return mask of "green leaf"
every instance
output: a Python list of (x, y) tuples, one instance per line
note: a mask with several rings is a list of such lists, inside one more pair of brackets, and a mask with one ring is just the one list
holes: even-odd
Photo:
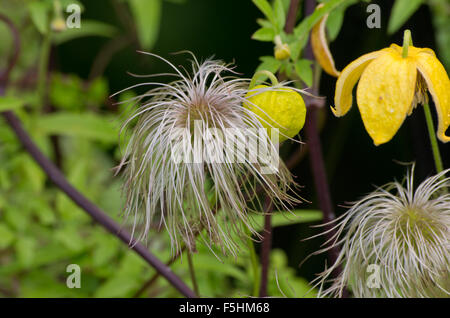
[(56, 223), (56, 218), (53, 210), (49, 205), (45, 199), (37, 198), (36, 199), (30, 202), (32, 209), (34, 213), (38, 218), (40, 223), (43, 225), (51, 225), (55, 223)]
[(46, 1), (33, 1), (28, 4), (28, 10), (30, 14), (31, 19), (34, 24), (39, 32), (42, 34), (47, 34), (49, 27), (49, 20), (48, 16), (50, 8), (50, 7)]
[(306, 45), (309, 36), (309, 32), (316, 23), (319, 22), (322, 17), (333, 10), (340, 5), (345, 4), (343, 3), (354, 1), (352, 0), (331, 0), (326, 2), (322, 7), (316, 10), (310, 15), (304, 19), (302, 21), (294, 30), (294, 33), (298, 40), (301, 49)]
[(5, 208), (2, 216), (4, 221), (12, 228), (13, 228), (18, 231), (21, 232), (25, 231), (29, 223), (29, 215), (19, 207), (15, 205), (10, 205)]
[(71, 257), (75, 255), (74, 251), (69, 249), (63, 248), (59, 242), (53, 241), (39, 249), (39, 253), (35, 256), (34, 265), (36, 266), (40, 266), (44, 265), (58, 262)]
[(301, 41), (295, 41), (291, 43), (290, 42), (289, 46), (291, 53), (291, 60), (295, 62), (296, 61), (297, 61), (300, 55), (303, 45)]
[(97, 241), (98, 241), (92, 255), (92, 262), (95, 267), (100, 267), (106, 264), (112, 260), (117, 254), (119, 250), (119, 241), (115, 237), (104, 235), (98, 235)]
[(65, 11), (68, 6), (72, 4), (75, 4), (79, 6), (81, 12), (84, 12), (84, 6), (80, 1), (76, 0), (60, 0), (61, 4), (61, 6), (64, 10)]
[(21, 162), (21, 170), (29, 184), (34, 191), (38, 192), (42, 190), (44, 186), (46, 178), (45, 174), (37, 163), (29, 156), (23, 156)]
[(87, 113), (78, 114), (74, 113), (59, 112), (45, 115), (38, 118), (34, 124), (35, 124), (36, 129), (45, 134), (52, 135), (61, 135), (75, 137), (82, 137), (98, 141), (102, 141), (108, 143), (116, 143), (118, 138), (118, 127), (116, 127), (108, 117)]
[(264, 28), (273, 28), (273, 25), (268, 20), (260, 18), (259, 18), (256, 20), (258, 24), (259, 25)]
[(132, 292), (136, 290), (139, 285), (138, 281), (129, 277), (123, 276), (113, 276), (108, 280), (95, 291), (94, 297), (105, 298), (115, 298), (120, 297), (131, 296)]
[(120, 266), (116, 272), (116, 275), (131, 278), (141, 278), (143, 271), (147, 265), (144, 260), (135, 253), (129, 249), (127, 249), (124, 256), (122, 257)]
[(31, 266), (33, 262), (36, 252), (36, 243), (35, 239), (27, 237), (21, 237), (19, 241), (18, 239), (15, 245), (16, 251), (16, 255), (19, 263), (23, 267), (27, 268)]
[(255, 40), (261, 41), (265, 41), (272, 42), (275, 36), (275, 31), (272, 29), (274, 28), (260, 28), (252, 35), (252, 39)]
[(396, 0), (393, 6), (391, 15), (390, 16), (388, 26), (388, 34), (392, 34), (396, 32), (411, 16), (421, 5), (423, 2), (423, 0)]
[(98, 105), (104, 102), (106, 99), (108, 95), (109, 90), (108, 85), (108, 83), (105, 78), (99, 77), (98, 77), (91, 82), (86, 94), (87, 98), (87, 102), (94, 105)]
[(251, 0), (275, 27), (276, 24), (275, 21), (275, 18), (273, 10), (271, 6), (267, 0)]
[(248, 278), (243, 270), (231, 263), (220, 262), (217, 258), (210, 253), (200, 253), (193, 256), (194, 267), (197, 271), (202, 272), (206, 272), (208, 271), (216, 273), (220, 273), (234, 278), (240, 281), (244, 282), (248, 280)]
[(150, 50), (154, 45), (156, 41), (158, 36), (161, 17), (162, 9), (162, 5), (161, 0), (128, 0), (134, 19), (136, 22), (136, 27), (140, 43), (143, 49)]
[[(11, 179), (9, 173), (5, 170), (7, 169), (1, 169), (0, 167), (0, 189), (3, 190), (10, 188), (11, 184)], [(3, 200), (1, 199), (0, 199), (0, 210), (2, 207)], [(0, 134), (2, 133), (1, 131)]]
[(51, 77), (51, 84), (49, 87), (49, 97), (52, 103), (55, 107), (67, 110), (82, 110), (84, 105), (83, 99), (85, 95), (82, 88), (83, 83), (81, 79), (77, 76), (73, 74), (68, 74), (64, 75), (59, 73), (54, 73)]
[[(307, 223), (314, 222), (322, 220), (323, 216), (322, 212), (318, 210), (294, 210), (289, 212), (287, 211), (280, 211), (274, 212), (271, 219), (272, 227), (277, 227), (296, 224), (303, 223)], [(264, 219), (264, 215), (257, 215), (253, 217), (255, 222), (255, 229), (259, 231), (263, 231)]]
[(300, 79), (304, 81), (307, 86), (310, 87), (312, 86), (313, 78), (313, 72), (311, 66), (312, 61), (305, 59), (301, 59), (296, 62), (295, 67), (296, 72)]
[(117, 33), (117, 29), (113, 26), (102, 22), (87, 20), (81, 20), (81, 28), (69, 28), (61, 32), (53, 34), (52, 38), (53, 42), (57, 45), (67, 42), (71, 40), (83, 37), (92, 36), (109, 37), (113, 37)]
[(15, 237), (14, 233), (4, 224), (0, 224), (0, 250), (3, 249), (4, 249), (10, 245), (13, 241)]
[[(43, 271), (42, 269), (37, 269), (20, 278), (20, 285), (21, 297), (28, 298), (58, 298), (89, 297), (85, 292), (84, 283), (84, 275), (82, 274), (81, 288), (68, 288), (63, 280), (57, 279), (56, 275), (47, 271)], [(62, 267), (61, 269), (62, 277), (65, 278), (65, 273)]]
[(76, 227), (68, 225), (64, 227), (57, 229), (54, 233), (54, 238), (55, 242), (59, 242), (66, 248), (76, 253), (83, 251), (85, 246), (85, 242), (78, 232)]
[[(257, 72), (261, 70), (266, 70), (270, 72), (275, 73), (277, 72), (281, 65), (281, 61), (278, 60), (271, 56), (264, 56), (259, 58), (262, 62), (257, 68), (255, 72)], [(267, 76), (262, 75), (257, 78), (261, 81), (263, 81), (268, 78), (267, 77)]]
[(24, 104), (23, 100), (20, 99), (15, 97), (7, 96), (0, 96), (0, 112), (10, 110), (15, 110), (24, 106)]
[(330, 42), (334, 40), (336, 40), (335, 39), (339, 33), (342, 26), (346, 9), (351, 5), (357, 2), (357, 0), (352, 0), (354, 1), (350, 1), (346, 2), (339, 6), (335, 9), (331, 11), (328, 17), (326, 24), (328, 37), (330, 41)]
[(269, 276), (269, 282), (268, 287), (270, 295), (277, 297), (299, 298), (308, 297), (317, 297), (317, 291), (310, 285), (306, 279), (296, 276), (296, 270), (288, 266), (288, 259), (284, 251), (280, 249), (273, 249), (270, 256), (271, 262)]
[(291, 0), (281, 0), (284, 10), (284, 12), (288, 12), (290, 5)]
[(273, 6), (274, 4), (274, 15), (276, 20), (278, 31), (279, 33), (282, 29), (283, 30), (285, 24), (286, 18), (286, 13), (285, 13), (283, 4), (282, 0), (275, 0)]

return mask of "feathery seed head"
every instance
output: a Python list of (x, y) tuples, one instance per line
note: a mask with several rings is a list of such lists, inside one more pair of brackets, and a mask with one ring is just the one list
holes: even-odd
[(262, 210), (256, 191), (259, 187), (272, 198), (279, 207), (287, 210), (292, 203), (299, 201), (288, 193), (295, 184), (289, 171), (278, 157), (278, 135), (272, 131), (271, 138), (263, 127), (257, 115), (243, 106), (248, 92), (249, 80), (223, 74), (233, 72), (232, 68), (222, 62), (209, 59), (200, 64), (194, 57), (192, 63), (192, 74), (178, 68), (166, 60), (150, 53), (144, 53), (164, 60), (174, 71), (175, 80), (168, 84), (153, 82), (143, 83), (130, 87), (145, 86), (155, 86), (147, 92), (137, 97), (140, 107), (124, 124), (123, 132), (128, 131), (130, 136), (123, 159), (118, 168), (124, 170), (125, 181), (124, 190), (127, 199), (125, 216), (133, 216), (133, 229), (141, 228), (139, 240), (146, 239), (151, 226), (164, 227), (170, 235), (173, 252), (180, 252), (182, 242), (191, 250), (195, 250), (196, 237), (205, 228), (203, 240), (208, 245), (215, 244), (222, 248), (222, 252), (230, 252), (235, 255), (238, 245), (235, 238), (245, 238), (248, 229), (255, 234), (249, 212)]
[[(450, 195), (447, 191), (450, 187), (450, 178), (444, 178), (450, 169), (428, 178), (419, 185), (415, 191), (413, 187), (413, 168), (406, 178), (406, 187), (396, 181), (371, 193), (352, 206), (349, 211), (337, 220), (336, 234), (331, 240), (336, 245), (340, 246), (341, 251), (336, 263), (318, 276), (321, 285), (328, 281), (332, 281), (332, 286), (321, 292), (321, 296), (340, 296), (347, 285), (356, 297), (450, 297)], [(339, 265), (343, 268), (341, 274), (336, 279), (329, 279), (332, 273)]]

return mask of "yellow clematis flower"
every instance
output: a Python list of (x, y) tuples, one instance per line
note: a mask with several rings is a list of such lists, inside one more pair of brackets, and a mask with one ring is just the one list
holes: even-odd
[(380, 145), (391, 140), (402, 124), (407, 115), (411, 113), (418, 103), (428, 103), (427, 90), (431, 93), (437, 111), (438, 121), (437, 137), (443, 142), (450, 142), (450, 137), (445, 134), (450, 124), (450, 81), (445, 69), (431, 49), (408, 46), (406, 57), (401, 46), (393, 44), (390, 47), (364, 55), (352, 62), (342, 71), (336, 83), (335, 100), (335, 108), (331, 110), (338, 117), (345, 115), (352, 106), (352, 90), (358, 81), (356, 99), (365, 128), (373, 140), (375, 145)]

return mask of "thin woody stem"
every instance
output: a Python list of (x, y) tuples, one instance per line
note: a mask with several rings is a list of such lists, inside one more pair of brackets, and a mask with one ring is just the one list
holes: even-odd
[[(308, 97), (304, 100), (307, 107), (307, 116), (305, 126), (306, 143), (309, 145), (309, 153), (310, 163), (314, 180), (319, 206), (323, 213), (323, 223), (327, 224), (326, 229), (328, 230), (325, 238), (327, 241), (336, 233), (328, 223), (335, 219), (335, 215), (326, 173), (321, 144), (317, 123), (317, 112), (320, 107), (320, 102)], [(335, 263), (339, 254), (339, 248), (332, 245), (328, 251), (328, 258), (332, 265)], [(305, 15), (309, 15), (315, 10), (316, 0), (305, 0)], [(306, 59), (314, 60), (314, 55), (309, 41), (304, 54)], [(317, 76), (311, 89), (313, 94), (317, 95), (319, 90), (319, 81)], [(341, 272), (341, 267), (337, 267), (333, 274), (336, 278)], [(343, 293), (343, 297), (347, 297), (349, 292), (345, 289)]]
[(186, 254), (187, 254), (188, 263), (189, 271), (193, 287), (194, 291), (198, 297), (199, 295), (200, 297), (198, 285), (195, 273), (195, 269), (193, 264), (191, 251), (188, 250)]
[[(141, 296), (144, 292), (154, 284), (160, 276), (160, 272), (157, 272), (152, 275), (150, 279), (144, 283), (140, 289), (133, 295), (133, 298), (137, 298)], [(184, 245), (180, 253), (172, 257), (169, 261), (165, 263), (167, 267), (169, 267), (176, 261), (186, 248)]]

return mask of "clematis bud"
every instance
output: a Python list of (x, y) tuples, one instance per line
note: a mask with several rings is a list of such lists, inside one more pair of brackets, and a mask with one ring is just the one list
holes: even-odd
[(290, 49), (287, 43), (282, 43), (280, 36), (276, 36), (275, 38), (275, 42), (274, 55), (277, 60), (284, 60), (289, 58), (291, 53), (290, 54)]

